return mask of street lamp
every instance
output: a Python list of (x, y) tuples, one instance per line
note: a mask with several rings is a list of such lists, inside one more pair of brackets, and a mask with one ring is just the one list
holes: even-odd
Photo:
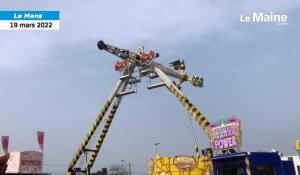
[[(132, 164), (128, 163), (128, 171), (129, 175), (131, 175), (131, 165)], [(126, 162), (124, 160), (120, 160), (124, 163)]]
[(158, 145), (161, 143), (158, 142), (156, 143), (154, 143), (154, 144), (156, 148), (156, 154), (158, 154)]

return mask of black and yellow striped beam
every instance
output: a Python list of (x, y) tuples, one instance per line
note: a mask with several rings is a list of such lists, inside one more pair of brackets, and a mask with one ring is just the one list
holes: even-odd
[(94, 150), (91, 155), (88, 163), (88, 168), (92, 168), (97, 156), (100, 149), (106, 136), (112, 121), (118, 108), (118, 106), (114, 105), (112, 108), (112, 109), (109, 115), (105, 125), (103, 129), (95, 146)]
[(176, 86), (172, 84), (169, 88), (169, 89), (176, 97), (180, 102), (187, 110), (196, 121), (201, 127), (205, 132), (209, 136), (208, 127), (210, 123), (200, 111), (183, 95), (173, 86)]
[(197, 160), (199, 160), (201, 156), (200, 157), (199, 149), (197, 144), (194, 144), (194, 148), (196, 152)]
[(92, 136), (96, 130), (100, 123), (110, 106), (110, 102), (108, 101), (107, 101), (101, 110), (92, 126), (89, 131), (88, 133), (82, 142), (76, 153), (73, 158), (69, 165), (69, 170), (73, 169), (73, 168), (76, 164), (82, 154), (83, 154), (84, 150), (88, 144)]

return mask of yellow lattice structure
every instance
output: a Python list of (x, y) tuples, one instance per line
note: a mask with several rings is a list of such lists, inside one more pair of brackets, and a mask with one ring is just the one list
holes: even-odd
[(159, 157), (161, 156), (156, 154), (155, 159), (151, 159), (148, 163), (148, 174), (151, 175), (209, 175), (209, 173), (212, 169), (212, 163), (209, 157), (203, 157), (203, 156), (198, 159), (193, 158), (195, 157), (189, 156), (183, 156), (191, 158), (189, 160), (185, 160), (185, 164), (184, 162), (179, 162), (176, 160), (180, 156), (170, 157)]

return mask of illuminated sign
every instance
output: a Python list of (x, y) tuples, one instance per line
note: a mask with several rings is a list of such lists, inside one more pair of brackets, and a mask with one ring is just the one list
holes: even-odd
[(208, 128), (210, 132), (210, 138), (211, 146), (214, 151), (219, 151), (232, 149), (239, 148), (241, 145), (241, 136), (240, 123), (240, 119), (236, 117), (232, 117), (232, 118), (225, 119), (212, 123), (208, 126)]
[(42, 173), (43, 161), (43, 155), (41, 152), (33, 151), (26, 151), (22, 152), (11, 152), (10, 155), (7, 165), (6, 173)]
[(296, 150), (299, 151), (300, 151), (300, 140), (296, 140)]
[(185, 155), (181, 155), (179, 156), (175, 156), (174, 161), (175, 162), (173, 162), (176, 167), (180, 169), (185, 169), (185, 170), (189, 169), (193, 169), (196, 165), (196, 159), (192, 156)]
[(25, 152), (21, 152), (20, 159), (20, 163), (19, 172), (30, 173), (41, 173), (42, 171), (43, 158), (43, 154), (41, 152), (33, 151), (23, 151)]

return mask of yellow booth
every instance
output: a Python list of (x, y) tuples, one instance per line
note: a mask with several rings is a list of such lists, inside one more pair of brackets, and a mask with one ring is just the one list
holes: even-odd
[(151, 159), (148, 163), (148, 174), (151, 175), (209, 175), (209, 172), (212, 168), (212, 164), (209, 157), (201, 157), (197, 160), (194, 156), (186, 155), (181, 155), (173, 157), (161, 157), (157, 154), (154, 159)]

